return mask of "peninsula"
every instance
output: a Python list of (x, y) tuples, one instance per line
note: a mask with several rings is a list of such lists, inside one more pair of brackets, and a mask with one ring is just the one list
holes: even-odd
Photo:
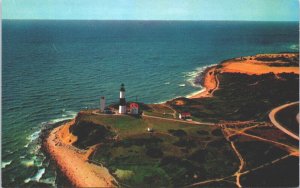
[[(298, 170), (299, 160), (299, 138), (292, 135), (299, 135), (298, 116), (299, 55), (295, 53), (279, 53), (277, 54), (261, 54), (230, 59), (208, 68), (203, 73), (201, 83), (206, 89), (188, 98), (184, 97), (175, 98), (162, 104), (150, 104), (136, 103), (132, 108), (139, 106), (139, 113), (126, 114), (126, 107), (131, 109), (130, 103), (125, 103), (124, 85), (120, 95), (121, 100), (119, 109), (117, 104), (113, 104), (108, 107), (110, 114), (98, 109), (80, 111), (75, 118), (51, 130), (42, 143), (44, 147), (60, 169), (72, 184), (77, 187), (140, 187), (144, 185), (155, 187), (181, 187), (218, 186), (232, 187), (253, 186), (286, 186), (293, 187), (299, 185), (299, 174)], [(294, 107), (285, 110), (284, 106), (269, 115), (272, 110), (289, 103)]]

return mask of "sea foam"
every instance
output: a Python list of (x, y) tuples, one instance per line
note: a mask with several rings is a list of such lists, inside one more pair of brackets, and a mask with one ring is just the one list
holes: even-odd
[(297, 44), (293, 44), (289, 46), (290, 49), (295, 50), (299, 50), (299, 45)]
[(38, 138), (41, 131), (40, 129), (36, 131), (27, 137), (27, 139), (31, 142), (32, 142)]
[(12, 163), (12, 160), (7, 162), (3, 161), (2, 160), (1, 167), (2, 168), (4, 168)]
[(77, 114), (77, 112), (73, 111), (67, 111), (64, 109), (62, 109), (62, 112), (61, 117), (50, 120), (50, 123), (55, 123), (66, 120), (74, 118)]
[(196, 78), (204, 72), (207, 68), (218, 64), (212, 64), (210, 65), (199, 67), (194, 70), (190, 72), (184, 72), (184, 76), (186, 79), (186, 80), (191, 86), (199, 88), (200, 86), (200, 88), (204, 87), (200, 85), (201, 84), (196, 83)]
[(41, 168), (43, 169), (39, 169), (38, 171), (33, 177), (25, 179), (24, 182), (27, 183), (31, 181), (34, 181), (39, 182), (39, 181), (42, 177), (45, 172), (45, 168)]

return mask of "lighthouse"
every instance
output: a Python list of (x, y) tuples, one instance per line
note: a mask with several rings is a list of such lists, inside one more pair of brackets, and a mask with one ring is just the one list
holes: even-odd
[(125, 92), (125, 88), (123, 83), (121, 84), (120, 93), (120, 97), (119, 112), (121, 114), (125, 114), (126, 112), (126, 107)]

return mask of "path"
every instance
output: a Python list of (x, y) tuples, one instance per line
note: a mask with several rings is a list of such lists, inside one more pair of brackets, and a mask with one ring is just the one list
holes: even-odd
[(175, 110), (170, 106), (165, 103), (163, 104), (162, 105), (172, 110), (173, 112), (172, 116), (173, 114), (173, 118), (176, 118), (176, 115), (177, 111)]
[(144, 117), (148, 117), (158, 119), (172, 121), (184, 123), (189, 124), (204, 125), (216, 125), (218, 124), (212, 123), (201, 122), (195, 121), (188, 121), (176, 119), (165, 118), (156, 116), (146, 115), (143, 113), (142, 116)]
[[(182, 120), (178, 119), (174, 119), (161, 117), (155, 116), (147, 115), (143, 113), (142, 112), (142, 116), (145, 117), (153, 118), (158, 119), (172, 121), (184, 123), (189, 124), (204, 125), (210, 125), (219, 126), (218, 124), (205, 122), (191, 121)], [(120, 114), (107, 114), (97, 113), (96, 110), (92, 112), (93, 115), (106, 116), (110, 115), (111, 116), (117, 115), (120, 116)]]
[(219, 89), (219, 83), (220, 83), (217, 75), (213, 78), (215, 78), (216, 86), (215, 87), (211, 92), (211, 96), (213, 96), (213, 93), (217, 90)]
[(240, 179), (241, 173), (245, 165), (245, 164), (244, 160), (242, 156), (236, 148), (233, 141), (229, 142), (231, 143), (231, 146), (236, 154), (240, 161), (240, 163), (238, 171), (236, 171), (234, 175), (236, 176), (236, 184), (238, 187), (242, 187), (240, 183)]

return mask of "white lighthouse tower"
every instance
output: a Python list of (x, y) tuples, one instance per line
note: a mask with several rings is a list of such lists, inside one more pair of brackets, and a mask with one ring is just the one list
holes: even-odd
[(121, 114), (125, 114), (126, 112), (126, 107), (125, 92), (125, 88), (123, 83), (121, 84), (120, 93), (120, 97), (119, 112)]

